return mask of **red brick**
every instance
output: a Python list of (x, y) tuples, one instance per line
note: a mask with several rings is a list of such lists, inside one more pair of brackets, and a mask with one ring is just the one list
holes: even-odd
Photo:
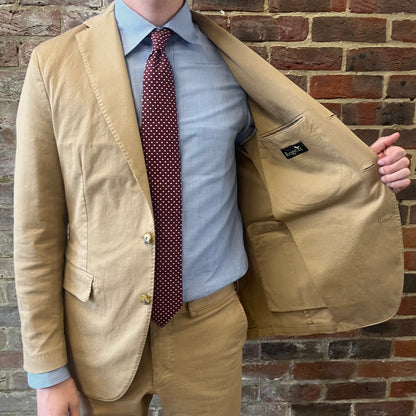
[(406, 75), (392, 75), (389, 80), (387, 92), (387, 98), (416, 98), (416, 76)]
[(355, 416), (414, 416), (413, 412), (414, 406), (414, 402), (410, 401), (391, 401), (387, 402), (381, 402), (359, 403), (355, 403)]
[(398, 311), (398, 315), (416, 315), (416, 296), (406, 296), (402, 298), (402, 299), (400, 307)]
[(204, 10), (211, 11), (215, 10), (234, 11), (263, 11), (263, 0), (192, 0), (192, 8), (195, 10)]
[(360, 103), (348, 103), (343, 106), (343, 122), (348, 125), (388, 125), (397, 124), (408, 125), (413, 124), (413, 120), (415, 108), (414, 103), (406, 102), (362, 102)]
[(416, 181), (412, 179), (411, 180), (411, 184), (406, 188), (398, 194), (400, 196), (400, 200), (416, 200)]
[(322, 105), (323, 105), (329, 110), (333, 113), (339, 118), (341, 118), (342, 109), (342, 105), (339, 103), (323, 102)]
[(320, 42), (343, 41), (375, 43), (381, 43), (386, 41), (386, 20), (377, 18), (358, 18), (336, 17), (314, 17), (312, 25), (312, 40)]
[(266, 47), (262, 46), (250, 45), (250, 48), (260, 56), (264, 59), (267, 60), (268, 60), (268, 52)]
[(352, 377), (355, 372), (356, 367), (356, 363), (338, 362), (316, 362), (312, 363), (296, 363), (293, 372), (293, 376), (295, 380), (333, 379), (348, 379)]
[(409, 207), (406, 205), (400, 204), (399, 207), (399, 209), (401, 220), (402, 225), (406, 225), (408, 223), (408, 219)]
[(243, 348), (243, 358), (244, 362), (252, 361), (256, 361), (259, 359), (260, 345), (257, 343), (246, 342)]
[[(416, 274), (412, 273), (405, 273), (404, 280), (404, 287), (403, 289), (404, 293), (416, 293)], [(416, 206), (412, 206), (413, 209)]]
[(328, 12), (332, 11), (336, 12), (345, 11), (346, 9), (346, 0), (270, 0), (269, 3), (270, 6), (269, 9), (272, 12)]
[(413, 70), (416, 66), (416, 48), (380, 47), (365, 47), (347, 51), (347, 71), (408, 71)]
[(265, 378), (265, 379), (269, 378), (273, 379), (285, 377), (289, 374), (290, 369), (289, 364), (279, 363), (274, 363), (272, 364), (253, 364), (243, 365), (243, 373), (245, 377), (256, 378)]
[(383, 86), (383, 76), (378, 76), (338, 75), (317, 75), (311, 77), (310, 84), (310, 94), (315, 98), (327, 99), (334, 98), (372, 98), (374, 99), (381, 98)]
[(307, 91), (307, 86), (308, 80), (306, 76), (298, 75), (286, 74), (287, 78), (291, 80), (293, 82), (304, 91)]
[(375, 142), (381, 135), (378, 129), (364, 129), (358, 128), (356, 129), (352, 129), (353, 132), (365, 143), (369, 146)]
[(23, 359), (22, 352), (20, 351), (0, 351), (0, 368), (5, 369), (20, 368), (23, 364)]
[(271, 64), (279, 69), (293, 70), (297, 69), (310, 70), (336, 70), (341, 69), (342, 59), (342, 48), (336, 48), (327, 47), (317, 48), (313, 47), (301, 48), (290, 48), (277, 46), (271, 48)]
[(395, 377), (413, 377), (416, 373), (416, 361), (408, 361), (388, 362), (384, 362), (377, 361), (373, 362), (364, 362), (359, 364), (359, 377), (370, 377), (375, 378), (380, 377), (384, 378)]
[(93, 8), (99, 8), (102, 4), (101, 0), (19, 0), (19, 4), (26, 6), (48, 6), (52, 5), (65, 6), (81, 6)]
[(42, 42), (43, 41), (39, 41), (30, 40), (26, 41), (23, 41), (20, 47), (20, 51), (21, 59), (23, 65), (28, 65), (30, 58), (34, 48)]
[[(416, 251), (406, 251), (404, 254), (404, 261), (405, 269), (410, 270), (416, 270)], [(404, 199), (409, 199), (407, 198), (406, 198)]]
[(352, 382), (343, 383), (329, 384), (327, 386), (326, 400), (341, 400), (373, 398), (384, 398), (386, 393), (386, 383), (382, 382), (366, 382), (362, 383)]
[(321, 390), (321, 386), (317, 384), (294, 384), (278, 383), (274, 382), (262, 383), (260, 393), (260, 400), (267, 402), (310, 402), (318, 400), (320, 398)]
[(19, 65), (18, 64), (18, 56), (17, 52), (18, 52), (17, 46), (15, 41), (0, 41), (0, 66), (5, 66), (10, 67)]
[(388, 13), (386, 14), (395, 13), (416, 13), (416, 2), (413, 0), (402, 0), (398, 2), (390, 0), (350, 0), (350, 10), (355, 13)]
[(225, 29), (227, 29), (228, 25), (227, 24), (227, 18), (226, 16), (218, 15), (205, 15), (208, 17), (218, 25)]
[(0, 10), (0, 36), (55, 36), (59, 34), (61, 28), (59, 11), (45, 10)]
[(402, 341), (397, 341), (395, 342), (394, 355), (397, 357), (403, 357), (416, 358), (416, 340), (406, 340)]
[(63, 31), (66, 31), (76, 26), (81, 24), (88, 19), (99, 13), (98, 11), (87, 10), (71, 10), (65, 9), (63, 12)]
[(308, 19), (300, 16), (282, 16), (275, 18), (268, 16), (233, 16), (231, 19), (231, 33), (243, 41), (300, 41), (305, 40), (308, 35), (309, 27)]
[(392, 39), (398, 41), (414, 43), (416, 42), (416, 21), (412, 20), (400, 20), (398, 21), (393, 21), (392, 30)]
[(390, 397), (416, 397), (416, 380), (412, 380), (414, 381), (408, 381), (394, 382), (391, 384), (391, 388)]
[(396, 143), (406, 149), (416, 149), (416, 129), (402, 129), (399, 128), (395, 129), (383, 129), (382, 134), (384, 136), (390, 135), (394, 133), (394, 132), (398, 132), (400, 133), (400, 137), (398, 141)]
[(403, 231), (403, 238), (404, 246), (408, 248), (416, 248), (416, 228), (403, 228), (402, 233)]

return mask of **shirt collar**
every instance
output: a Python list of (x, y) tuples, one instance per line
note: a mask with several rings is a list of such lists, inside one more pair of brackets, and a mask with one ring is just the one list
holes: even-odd
[[(136, 46), (142, 42), (147, 35), (157, 28), (157, 27), (142, 17), (125, 4), (122, 0), (115, 0), (115, 16), (117, 23), (125, 56), (131, 52)], [(200, 43), (200, 36), (192, 20), (192, 16), (186, 0), (182, 7), (172, 19), (163, 26), (170, 29), (186, 41), (190, 43)]]

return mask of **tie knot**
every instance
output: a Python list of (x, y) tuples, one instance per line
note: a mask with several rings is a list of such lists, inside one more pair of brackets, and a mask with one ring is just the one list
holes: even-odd
[(153, 45), (153, 51), (162, 50), (164, 49), (172, 33), (169, 29), (163, 28), (165, 29), (156, 30), (151, 33), (151, 37)]

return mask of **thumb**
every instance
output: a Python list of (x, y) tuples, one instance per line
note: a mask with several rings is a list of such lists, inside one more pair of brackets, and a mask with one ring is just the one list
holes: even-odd
[(379, 154), (383, 152), (386, 148), (390, 146), (398, 140), (400, 136), (400, 134), (396, 132), (391, 135), (381, 137), (374, 142), (370, 147), (376, 154)]

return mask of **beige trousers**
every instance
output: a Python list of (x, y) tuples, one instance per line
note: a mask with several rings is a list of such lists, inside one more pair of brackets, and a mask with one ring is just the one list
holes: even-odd
[(178, 313), (165, 327), (161, 328), (152, 323), (141, 362), (136, 375), (129, 389), (123, 397), (113, 402), (104, 402), (81, 397), (82, 416), (146, 416), (152, 395), (158, 395), (162, 406), (164, 416), (240, 416), (241, 388), (242, 348), (246, 337), (247, 323), (246, 316), (237, 296), (233, 284), (205, 298), (186, 303)]

